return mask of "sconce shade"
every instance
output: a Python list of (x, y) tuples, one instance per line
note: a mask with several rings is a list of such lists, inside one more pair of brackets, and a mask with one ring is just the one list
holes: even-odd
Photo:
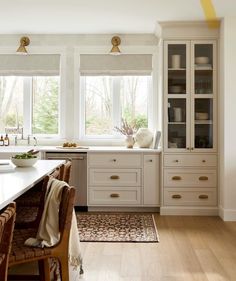
[(28, 54), (26, 47), (27, 46), (30, 44), (30, 39), (27, 37), (22, 37), (20, 40), (20, 45), (16, 52), (20, 54)]
[(111, 55), (120, 55), (121, 53), (121, 52), (118, 46), (120, 45), (121, 41), (120, 37), (116, 36), (114, 36), (111, 40), (111, 42), (113, 46), (110, 52)]

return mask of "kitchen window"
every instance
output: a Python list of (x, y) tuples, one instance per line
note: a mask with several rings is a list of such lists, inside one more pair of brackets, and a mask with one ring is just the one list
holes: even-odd
[(150, 118), (148, 110), (150, 107), (150, 97), (152, 94), (152, 77), (151, 73), (152, 59), (152, 55), (123, 55), (115, 58), (108, 55), (81, 55), (81, 77), (80, 81), (81, 89), (80, 109), (81, 114), (80, 133), (82, 139), (120, 139), (122, 136), (113, 129), (116, 126), (120, 127), (121, 121), (124, 118), (128, 123), (133, 124), (137, 127), (148, 127)]
[(30, 77), (14, 76), (0, 76), (0, 97), (1, 101), (0, 106), (0, 133), (2, 134), (6, 132), (10, 133), (20, 133), (23, 127), (25, 134), (48, 135), (58, 135), (58, 119), (59, 111), (58, 113), (59, 81), (59, 76), (34, 76)]
[(59, 75), (60, 55), (30, 55), (26, 56), (10, 55), (0, 55), (1, 62), (0, 69), (0, 133), (19, 134), (26, 137), (28, 135), (32, 134), (40, 136), (55, 136), (59, 134), (59, 97), (60, 77)]

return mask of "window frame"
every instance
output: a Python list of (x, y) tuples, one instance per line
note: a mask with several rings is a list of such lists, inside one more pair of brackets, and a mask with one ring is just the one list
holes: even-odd
[[(117, 133), (112, 136), (111, 135), (105, 136), (85, 136), (85, 107), (82, 106), (85, 104), (85, 95), (81, 94), (84, 92), (83, 83), (81, 83), (81, 77), (79, 69), (80, 65), (80, 55), (85, 54), (108, 54), (110, 45), (95, 47), (79, 47), (75, 49), (74, 59), (75, 65), (74, 63), (75, 82), (74, 89), (75, 93), (74, 112), (74, 125), (75, 139), (79, 141), (87, 143), (91, 145), (103, 145), (122, 144), (123, 138), (121, 134)], [(150, 88), (148, 100), (148, 128), (151, 130), (159, 129), (161, 125), (161, 120), (157, 121), (158, 114), (155, 113), (160, 106), (161, 102), (160, 98), (158, 97), (157, 76), (159, 65), (157, 62), (158, 56), (158, 46), (122, 46), (122, 54), (152, 54), (152, 68), (153, 70), (151, 75), (152, 81), (150, 84)]]
[[(60, 80), (59, 84), (58, 117), (58, 134), (49, 134), (51, 135), (43, 134), (33, 134), (39, 140), (45, 140), (54, 142), (63, 138), (65, 138), (66, 134), (66, 124), (68, 123), (66, 113), (66, 106), (67, 102), (66, 95), (66, 83), (67, 77), (66, 73), (69, 68), (67, 65), (67, 56), (68, 56), (66, 47), (58, 47), (52, 46), (54, 47), (46, 46), (47, 47), (39, 46), (29, 46), (29, 54), (40, 54), (51, 55), (49, 54), (56, 55), (54, 54), (60, 55), (60, 65), (59, 74)], [(31, 125), (32, 115), (32, 95), (31, 100), (29, 99), (27, 103), (24, 98), (23, 107), (24, 112), (28, 112), (23, 117), (23, 124), (27, 126), (24, 130), (24, 136), (32, 135), (31, 131)], [(0, 47), (0, 55), (15, 55), (16, 50), (14, 45), (10, 47)], [(32, 83), (28, 83), (27, 87), (32, 87)], [(30, 101), (31, 103), (29, 107)], [(30, 76), (25, 76), (28, 77)]]

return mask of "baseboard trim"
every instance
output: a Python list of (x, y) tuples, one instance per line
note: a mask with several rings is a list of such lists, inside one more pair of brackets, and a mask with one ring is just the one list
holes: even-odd
[(179, 207), (174, 207), (170, 206), (172, 207), (161, 207), (160, 210), (160, 215), (174, 215), (193, 216), (218, 216), (219, 214), (219, 212), (218, 207), (181, 207), (183, 206)]
[(88, 207), (88, 211), (91, 212), (125, 212), (155, 212), (160, 212), (160, 208), (158, 207), (90, 207), (92, 206)]
[(221, 205), (219, 208), (219, 215), (222, 219), (224, 221), (236, 221), (236, 210), (234, 209), (224, 209)]

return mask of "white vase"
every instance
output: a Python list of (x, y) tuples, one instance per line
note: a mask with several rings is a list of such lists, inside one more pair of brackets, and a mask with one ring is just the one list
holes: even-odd
[(134, 137), (131, 135), (127, 135), (125, 139), (126, 147), (129, 148), (133, 148), (133, 146), (135, 142)]
[(145, 128), (139, 128), (139, 129), (136, 134), (135, 136), (135, 140), (140, 148), (149, 148), (153, 141), (153, 134), (149, 129)]

